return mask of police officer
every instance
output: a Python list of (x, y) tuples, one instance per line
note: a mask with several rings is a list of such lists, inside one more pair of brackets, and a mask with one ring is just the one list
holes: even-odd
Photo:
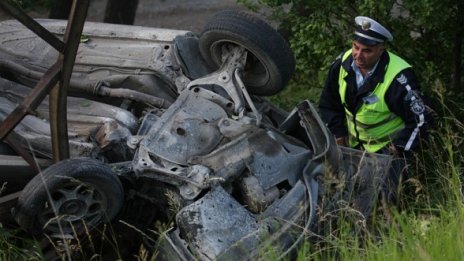
[[(401, 58), (386, 49), (386, 43), (393, 40), (392, 34), (382, 25), (369, 17), (359, 16), (355, 18), (356, 27), (351, 49), (341, 54), (331, 65), (319, 103), (319, 107), (322, 118), (336, 138), (338, 144), (377, 153), (388, 153), (397, 156), (407, 153), (420, 147), (420, 138), (426, 136), (426, 122), (429, 118), (421, 95), (419, 91), (419, 85), (411, 66)], [(390, 177), (397, 185), (400, 173), (393, 173)], [(401, 169), (403, 164), (397, 167)]]

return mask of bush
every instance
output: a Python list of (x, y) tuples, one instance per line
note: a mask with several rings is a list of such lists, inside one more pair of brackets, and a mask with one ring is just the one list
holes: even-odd
[[(354, 29), (354, 17), (360, 15), (369, 16), (379, 21), (392, 31), (394, 39), (388, 48), (412, 64), (426, 94), (431, 95), (433, 87), (437, 85), (449, 86), (442, 95), (455, 98), (460, 102), (464, 100), (463, 76), (464, 68), (464, 57), (462, 48), (464, 35), (464, 29), (462, 25), (464, 21), (464, 2), (457, 0), (426, 0), (422, 1), (370, 0), (357, 1), (339, 0), (318, 1), (314, 0), (261, 0), (259, 5), (250, 0), (237, 0), (258, 12), (267, 12), (269, 17), (279, 22), (281, 31), (287, 36), (297, 60), (297, 71), (287, 93), (281, 94), (274, 99), (286, 107), (289, 99), (287, 95), (313, 99), (317, 100), (321, 89), (326, 76), (327, 70), (333, 60), (341, 53), (350, 48), (351, 39)], [(308, 89), (319, 89), (314, 91)]]

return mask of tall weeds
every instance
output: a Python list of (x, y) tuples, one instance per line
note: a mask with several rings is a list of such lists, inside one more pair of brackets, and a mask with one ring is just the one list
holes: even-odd
[(41, 250), (38, 243), (34, 241), (23, 238), (18, 231), (14, 230), (10, 230), (3, 227), (0, 222), (0, 260), (43, 260)]
[(312, 244), (308, 242), (300, 249), (299, 260), (353, 260), (462, 260), (464, 256), (464, 210), (462, 184), (464, 169), (464, 125), (458, 115), (464, 112), (462, 105), (458, 105), (442, 95), (443, 90), (436, 90), (437, 104), (441, 107), (435, 108), (438, 112), (428, 142), (424, 143), (423, 152), (416, 155), (410, 163), (410, 176), (404, 181), (397, 205), (379, 207), (370, 222), (367, 233), (356, 237), (352, 237), (352, 231), (356, 231), (357, 224), (351, 223), (341, 216), (337, 237), (323, 236), (326, 241), (322, 244)]

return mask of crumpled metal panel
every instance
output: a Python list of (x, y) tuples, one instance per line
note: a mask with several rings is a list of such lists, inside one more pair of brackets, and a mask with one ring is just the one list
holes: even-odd
[(280, 196), (280, 192), (277, 187), (273, 187), (270, 189), (266, 190), (258, 183), (258, 179), (254, 176), (248, 176), (238, 180), (237, 186), (241, 192), (240, 193), (241, 198), (243, 198), (243, 202), (247, 207), (247, 209), (254, 213), (259, 213), (269, 205), (276, 199)]
[[(80, 89), (91, 88), (101, 81), (114, 82), (113, 88), (122, 88), (114, 85), (123, 85), (125, 80), (126, 76), (140, 76), (140, 82), (143, 86), (136, 88), (151, 91), (147, 93), (166, 99), (172, 97), (173, 93), (184, 89), (190, 81), (182, 72), (174, 42), (176, 36), (193, 35), (189, 31), (133, 26), (86, 22), (83, 31), (83, 35), (76, 58), (71, 81), (71, 87)], [(52, 47), (16, 20), (0, 21), (0, 67), (8, 68), (22, 80), (24, 84), (33, 85), (58, 57), (58, 52)], [(56, 35), (62, 37), (66, 28), (66, 20), (38, 19), (36, 21)], [(159, 86), (144, 86), (150, 83), (154, 83)], [(129, 79), (130, 81), (137, 82), (137, 80)]]
[[(52, 158), (51, 137), (49, 122), (34, 116), (27, 114), (14, 130), (18, 135), (21, 146), (32, 151), (37, 155), (44, 156), (48, 158)], [(69, 130), (69, 139), (70, 153), (72, 157), (85, 156), (90, 156), (94, 154), (96, 149), (95, 145), (88, 141), (88, 135), (84, 138), (81, 136), (74, 130)], [(0, 97), (0, 122), (18, 105), (4, 97)]]
[[(68, 124), (71, 125), (69, 131), (73, 132), (73, 126), (82, 129), (82, 125), (91, 125), (95, 129), (95, 125), (102, 124), (108, 121), (115, 120), (123, 126), (127, 128), (132, 132), (135, 132), (138, 125), (138, 119), (130, 112), (121, 108), (111, 105), (103, 103), (82, 98), (72, 97), (69, 96), (67, 102)], [(30, 92), (30, 88), (20, 84), (0, 78), (0, 97), (5, 97), (13, 103), (18, 103), (24, 99)], [(38, 107), (35, 111), (37, 113), (36, 116), (45, 119), (49, 120), (49, 100), (47, 96)], [(85, 136), (89, 136), (87, 132)]]
[[(168, 50), (170, 46), (165, 46), (174, 42), (175, 37), (182, 35), (192, 35), (190, 31), (133, 26), (100, 23), (86, 22), (84, 27), (82, 45), (76, 60), (77, 64), (87, 64), (124, 67), (143, 68), (152, 68), (157, 53), (162, 52), (162, 48)], [(14, 54), (28, 59), (36, 65), (45, 68), (53, 63), (59, 53), (54, 49), (19, 22), (15, 20), (8, 20), (0, 23), (0, 28), (1, 52)], [(36, 21), (53, 33), (59, 36), (64, 34), (67, 22), (66, 20), (41, 19), (36, 19)], [(40, 56), (46, 64), (39, 64), (37, 60)], [(53, 56), (54, 60), (46, 60)], [(121, 65), (121, 61), (126, 62)], [(104, 61), (98, 60), (104, 58)], [(36, 52), (40, 52), (39, 56)], [(128, 58), (127, 62), (124, 58)]]
[(94, 136), (95, 141), (99, 144), (100, 148), (105, 149), (113, 145), (120, 143), (124, 145), (131, 135), (128, 129), (122, 126), (115, 121), (108, 121), (103, 124), (97, 131)]
[[(294, 243), (295, 239), (301, 236), (306, 231), (305, 222), (314, 223), (314, 219), (306, 220), (309, 207), (315, 207), (315, 201), (311, 204), (305, 200), (308, 188), (300, 180), (290, 191), (270, 206), (260, 215), (252, 215), (241, 206), (220, 186), (216, 187), (202, 198), (181, 210), (176, 217), (178, 228), (166, 234), (168, 244), (164, 244), (170, 251), (163, 253), (166, 249), (161, 250), (161, 260), (165, 260), (167, 253), (173, 254), (168, 260), (193, 260), (187, 248), (187, 244), (197, 260), (238, 260), (245, 257), (250, 260), (257, 258), (262, 250), (271, 247), (275, 249), (286, 250)], [(315, 182), (311, 188), (316, 190), (313, 194), (317, 194), (317, 186)]]
[(232, 176), (238, 175), (246, 168), (257, 178), (260, 185), (266, 190), (286, 180), (293, 185), (301, 174), (304, 167), (311, 158), (311, 151), (305, 149), (303, 144), (298, 145), (291, 140), (274, 132), (261, 129), (254, 127), (240, 136), (216, 149), (207, 155), (193, 157), (189, 163), (205, 165), (212, 169), (216, 175), (222, 178), (228, 179)]
[[(283, 197), (276, 201), (263, 212), (261, 217), (269, 218), (273, 217), (284, 220), (294, 220), (302, 215), (302, 213), (309, 212), (307, 208), (310, 203), (304, 200), (308, 192), (302, 181), (298, 181), (293, 188), (286, 193)], [(306, 203), (308, 206), (305, 206)]]
[[(311, 206), (305, 199), (307, 191), (305, 186), (300, 180), (291, 190), (280, 199), (272, 204), (266, 211), (257, 218), (259, 228), (236, 242), (218, 256), (217, 260), (236, 260), (246, 257), (246, 260), (259, 260), (259, 255), (269, 248), (276, 250), (278, 254), (279, 252), (288, 250), (294, 244), (296, 239), (301, 237), (309, 229), (305, 225), (313, 223), (314, 219), (307, 220), (310, 207), (315, 207), (315, 202)], [(276, 256), (275, 260), (280, 260)]]
[(365, 217), (369, 216), (374, 206), (375, 199), (379, 195), (385, 184), (393, 159), (391, 155), (368, 153), (345, 147), (341, 147), (349, 175), (348, 183), (351, 191), (351, 194), (348, 200), (352, 207), (360, 212)]
[(222, 136), (217, 126), (217, 122), (222, 118), (227, 117), (225, 110), (220, 106), (189, 91), (183, 91), (179, 97), (151, 128), (146, 137), (142, 142), (150, 154), (181, 165), (187, 165), (188, 160), (193, 156), (204, 155), (210, 152), (220, 143)]
[(248, 168), (252, 174), (256, 177), (261, 185), (265, 189), (269, 189), (285, 180), (289, 181), (290, 185), (294, 185), (302, 173), (304, 167), (311, 158), (312, 154), (311, 151), (301, 146), (297, 146), (284, 136), (276, 132), (268, 131), (260, 135), (255, 135), (249, 138), (249, 143), (253, 156), (253, 161), (249, 163)]
[(201, 199), (192, 204), (187, 206), (177, 213), (176, 220), (181, 232), (181, 236), (188, 242), (196, 254), (203, 260), (214, 260), (221, 253), (237, 241), (258, 229), (257, 219), (239, 203), (228, 194), (222, 187), (219, 186), (214, 188)]
[[(130, 134), (136, 130), (137, 125), (137, 118), (131, 113), (126, 110), (110, 105), (82, 98), (68, 97), (68, 107), (67, 111), (68, 115), (68, 132), (70, 151), (71, 157), (85, 156), (94, 157), (98, 152), (98, 147), (91, 140), (91, 135), (104, 125), (113, 126), (113, 129), (106, 131), (106, 137), (99, 140), (100, 146), (116, 139), (122, 140), (126, 139)], [(48, 158), (52, 157), (51, 136), (49, 123), (48, 96), (38, 107), (33, 115), (27, 115), (15, 129), (20, 138), (23, 147), (30, 149), (38, 155), (44, 156)], [(0, 78), (0, 121), (4, 119), (30, 91), (30, 89), (20, 84)]]
[(320, 118), (314, 106), (308, 101), (306, 100), (297, 105), (297, 106), (280, 125), (279, 129), (289, 135), (294, 135), (299, 139), (305, 142), (311, 149), (313, 153), (312, 160), (315, 161), (325, 161), (334, 173), (338, 168), (342, 167), (342, 154), (336, 144), (334, 136), (330, 132)]

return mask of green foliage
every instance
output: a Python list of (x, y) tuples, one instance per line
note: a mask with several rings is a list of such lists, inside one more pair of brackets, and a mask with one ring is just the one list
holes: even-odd
[(31, 240), (27, 240), (18, 236), (16, 231), (8, 230), (2, 227), (0, 222), (0, 260), (43, 260), (42, 254), (40, 249), (37, 243)]
[(464, 251), (460, 246), (463, 242), (463, 228), (462, 223), (464, 220), (462, 206), (458, 212), (451, 212), (444, 210), (440, 210), (438, 214), (434, 216), (408, 214), (395, 211), (392, 213), (393, 218), (389, 224), (390, 228), (376, 236), (371, 236), (357, 248), (353, 248), (344, 242), (339, 246), (341, 250), (337, 254), (340, 260), (447, 260), (461, 260), (464, 255)]
[(260, 0), (267, 7), (254, 6), (247, 0), (241, 0), (257, 12), (270, 13), (273, 18), (280, 22), (280, 30), (288, 38), (297, 61), (297, 71), (288, 87), (270, 100), (286, 109), (290, 109), (304, 98), (317, 101), (326, 76), (327, 70), (334, 58), (349, 48), (354, 27), (354, 17), (358, 15), (370, 16), (386, 25), (393, 33), (394, 39), (388, 48), (412, 64), (424, 90), (431, 98), (438, 115), (425, 151), (410, 162), (411, 175), (405, 182), (399, 197), (398, 207), (382, 206), (369, 221), (368, 229), (362, 235), (354, 233), (360, 226), (341, 216), (337, 229), (325, 231), (316, 243), (306, 242), (300, 249), (297, 260), (460, 260), (464, 255), (462, 248), (464, 227), (464, 211), (462, 189), (462, 182), (464, 170), (464, 124), (461, 120), (464, 115), (464, 90), (462, 81), (464, 56), (462, 52), (463, 38), (463, 2), (455, 0), (426, 0), (422, 1), (366, 0), (356, 1), (330, 0), (325, 2), (309, 0), (282, 1), (276, 0)]
[(430, 197), (433, 201), (443, 205), (449, 205), (453, 208), (457, 201), (458, 203), (462, 201), (461, 186), (464, 170), (464, 156), (462, 152), (464, 149), (464, 122), (460, 121), (457, 115), (462, 114), (463, 109), (462, 105), (455, 105), (446, 98), (443, 94), (443, 87), (437, 86), (434, 92), (441, 107), (441, 113), (442, 117), (437, 118), (436, 127), (431, 130), (431, 138), (427, 145), (427, 152), (422, 159), (419, 159), (420, 165), (415, 166), (415, 173), (422, 175), (424, 183), (427, 182), (427, 187), (432, 187)]
[(464, 255), (464, 251), (462, 247), (464, 239), (464, 226), (463, 228), (464, 217), (461, 206), (459, 211), (455, 212), (451, 212), (444, 210), (438, 210), (439, 214), (433, 216), (408, 214), (396, 211), (392, 214), (393, 218), (389, 224), (389, 229), (376, 235), (372, 234), (368, 236), (366, 240), (362, 242), (346, 236), (345, 240), (338, 240), (327, 245), (326, 249), (318, 249), (308, 243), (300, 249), (298, 260), (369, 260), (371, 261), (380, 260), (461, 260)]
[[(359, 0), (355, 1), (339, 0), (318, 1), (314, 0), (261, 0), (256, 4), (249, 0), (237, 0), (257, 12), (270, 13), (270, 17), (280, 22), (280, 29), (288, 38), (297, 61), (296, 76), (288, 87), (292, 95), (310, 99), (317, 100), (318, 96), (311, 96), (301, 87), (322, 89), (330, 63), (341, 53), (350, 48), (351, 39), (354, 29), (354, 17), (360, 15), (369, 16), (379, 21), (392, 31), (394, 39), (388, 48), (412, 64), (418, 76), (424, 92), (430, 94), (434, 85), (438, 83), (451, 87), (446, 90), (447, 95), (464, 101), (463, 86), (464, 64), (463, 45), (464, 2), (459, 0), (429, 0), (419, 1), (405, 0), (401, 1), (391, 0)], [(287, 93), (278, 95), (272, 100), (288, 108), (288, 98)], [(320, 90), (311, 93), (318, 94)], [(453, 82), (458, 82), (453, 87)]]

